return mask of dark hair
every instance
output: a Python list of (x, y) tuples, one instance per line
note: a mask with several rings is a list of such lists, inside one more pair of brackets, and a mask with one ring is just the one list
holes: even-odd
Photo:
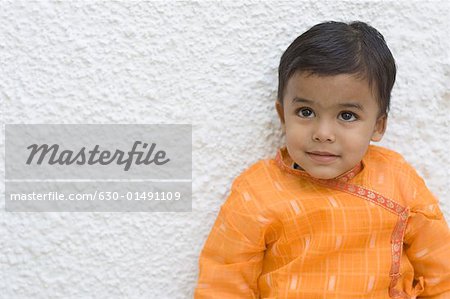
[(306, 72), (316, 75), (323, 76), (343, 74), (354, 74), (358, 77), (368, 81), (370, 88), (376, 91), (376, 95), (381, 114), (387, 114), (389, 110), (391, 91), (395, 81), (396, 73), (395, 61), (382, 35), (374, 28), (363, 22), (356, 21), (349, 24), (331, 21), (318, 24), (314, 26), (294, 40), (282, 55), (279, 67), (278, 101), (282, 104), (285, 89), (288, 81), (295, 73)]

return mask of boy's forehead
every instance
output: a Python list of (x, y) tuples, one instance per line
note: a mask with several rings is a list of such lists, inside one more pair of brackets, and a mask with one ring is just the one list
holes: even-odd
[(327, 102), (356, 101), (368, 104), (372, 103), (376, 105), (378, 104), (374, 95), (374, 90), (370, 86), (368, 81), (353, 74), (347, 74), (329, 75), (325, 76), (302, 72), (293, 75), (288, 81), (285, 97), (284, 101), (292, 102), (296, 98), (301, 98), (317, 102)]

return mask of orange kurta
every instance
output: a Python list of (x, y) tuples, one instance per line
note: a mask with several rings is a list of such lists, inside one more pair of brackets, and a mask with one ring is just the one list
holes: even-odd
[(383, 148), (371, 145), (361, 164), (339, 178), (331, 180), (314, 179), (304, 172), (293, 168), (293, 163), (285, 147), (279, 150), (276, 158), (255, 163), (235, 180), (228, 198), (221, 208), (215, 223), (201, 253), (198, 284), (195, 290), (195, 298), (309, 298), (416, 298), (450, 298), (450, 232), (435, 198), (415, 171), (399, 154)]

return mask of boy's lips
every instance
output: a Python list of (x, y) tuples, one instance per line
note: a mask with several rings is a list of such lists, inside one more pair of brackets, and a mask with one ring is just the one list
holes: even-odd
[(316, 162), (325, 164), (330, 163), (336, 160), (339, 156), (329, 152), (317, 151), (313, 151), (311, 152), (306, 152), (307, 156), (311, 159)]

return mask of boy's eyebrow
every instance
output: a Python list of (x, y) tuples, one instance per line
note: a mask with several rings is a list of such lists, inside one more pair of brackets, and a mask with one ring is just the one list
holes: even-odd
[[(338, 104), (339, 107), (348, 108), (354, 108), (359, 110), (364, 111), (362, 104), (349, 102), (347, 103), (342, 103)], [(292, 104), (299, 103), (314, 104), (314, 101), (302, 98), (296, 97), (292, 99)]]
[(302, 103), (313, 104), (314, 102), (314, 101), (302, 98), (296, 97), (294, 97), (292, 101), (292, 104), (298, 103)]
[(359, 110), (364, 111), (363, 106), (358, 103), (343, 103), (339, 104), (340, 107), (349, 108), (354, 108)]

